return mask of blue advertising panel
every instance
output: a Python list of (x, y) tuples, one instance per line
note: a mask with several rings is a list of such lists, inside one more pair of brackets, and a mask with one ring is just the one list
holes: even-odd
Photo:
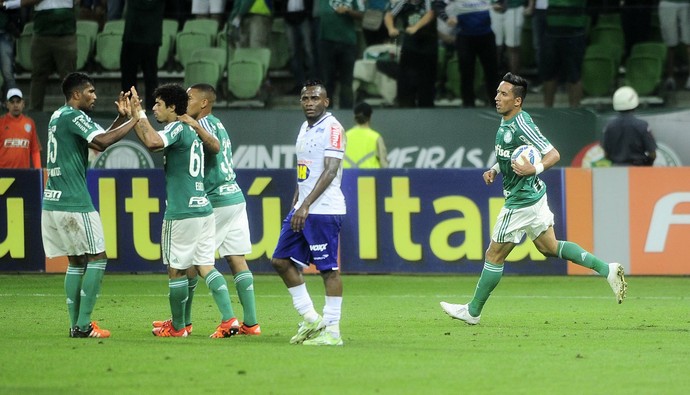
[(41, 235), (42, 171), (37, 169), (0, 169), (0, 271), (42, 271), (46, 268)]
[[(484, 251), (488, 245), (492, 228), (503, 202), (500, 182), (486, 187), (480, 169), (387, 169), (383, 170), (345, 170), (342, 187), (347, 201), (348, 212), (341, 233), (340, 258), (343, 273), (479, 273), (482, 267)], [(165, 177), (162, 169), (144, 170), (88, 170), (87, 177), (89, 191), (103, 223), (109, 272), (165, 272), (161, 261), (160, 236), (165, 204)], [(6, 226), (0, 230), (0, 262), (4, 270), (44, 270), (44, 258), (40, 240), (40, 172), (20, 171), (20, 173), (0, 173), (1, 209)], [(282, 169), (239, 170), (238, 181), (246, 196), (253, 252), (246, 257), (253, 271), (272, 273), (270, 259), (276, 245), (282, 221), (290, 209), (296, 182), (294, 170)], [(522, 242), (509, 257), (505, 272), (515, 274), (566, 274), (565, 261), (544, 258), (530, 242)], [(555, 169), (543, 174), (549, 190), (549, 204), (556, 217), (556, 235), (565, 239), (563, 171)], [(228, 264), (219, 259), (217, 269), (229, 272)]]
[[(476, 273), (482, 270), (484, 252), (489, 243), (493, 225), (503, 202), (500, 176), (492, 186), (486, 186), (482, 177), (483, 170), (425, 169), (389, 170), (349, 170), (344, 173), (343, 188), (347, 198), (348, 215), (343, 227), (341, 241), (341, 259), (343, 272), (390, 273)], [(530, 242), (523, 241), (509, 257), (504, 273), (523, 274), (566, 274), (566, 265), (564, 260), (545, 259)], [(549, 193), (549, 205), (556, 218), (555, 233), (564, 238), (563, 175), (561, 170), (554, 170), (543, 174)]]

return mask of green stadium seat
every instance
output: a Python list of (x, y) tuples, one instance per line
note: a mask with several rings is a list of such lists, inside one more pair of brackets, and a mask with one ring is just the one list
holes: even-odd
[(120, 70), (120, 55), (122, 47), (122, 34), (115, 31), (111, 31), (109, 32), (102, 32), (97, 35), (95, 60), (106, 70)]
[(163, 22), (162, 37), (162, 41), (159, 50), (157, 62), (158, 68), (163, 68), (167, 64), (170, 59), (173, 47), (175, 49), (175, 43), (176, 35), (178, 30), (179, 24), (176, 20), (172, 19), (164, 19)]
[(285, 21), (281, 18), (275, 18), (273, 21), (269, 46), (270, 44), (271, 57), (269, 66), (269, 70), (278, 70), (285, 69), (290, 61), (289, 44), (285, 30)]
[(217, 88), (219, 82), (225, 71), (227, 63), (227, 50), (223, 48), (215, 48), (211, 47), (198, 49), (193, 52), (191, 58), (184, 66), (185, 74), (185, 86), (190, 86), (197, 83), (207, 83)]
[(668, 48), (664, 43), (658, 42), (642, 42), (636, 44), (632, 46), (631, 51), (631, 55), (640, 55), (644, 54), (658, 57), (665, 65), (667, 54)]
[(614, 73), (617, 73), (618, 69), (621, 64), (621, 60), (623, 53), (623, 47), (618, 46), (604, 43), (598, 44), (591, 44), (586, 47), (585, 54), (585, 58), (589, 56), (604, 57), (610, 58), (613, 62)]
[(664, 64), (659, 57), (647, 54), (631, 54), (626, 63), (626, 71), (625, 80), (626, 84), (636, 90), (639, 96), (648, 96), (653, 95), (659, 86), (663, 76)]
[(254, 59), (246, 59), (242, 60), (234, 59), (228, 66), (227, 88), (230, 94), (237, 99), (252, 99), (257, 96), (264, 80), (264, 69), (265, 65), (258, 60)]
[(114, 20), (108, 21), (103, 25), (102, 33), (110, 32), (121, 33), (119, 34), (124, 34), (125, 22), (122, 18), (118, 20)]
[(77, 51), (76, 70), (81, 70), (85, 68), (88, 61), (91, 55), (92, 44), (91, 37), (81, 32), (76, 32), (77, 42)]
[(262, 73), (263, 77), (266, 77), (270, 66), (271, 60), (271, 50), (268, 48), (236, 48), (233, 52), (232, 57), (233, 61), (241, 61), (248, 60), (255, 61), (259, 62), (262, 66)]
[(616, 74), (616, 70), (612, 56), (606, 56), (598, 54), (586, 54), (583, 60), (582, 73), (582, 84), (583, 92), (586, 96), (599, 97), (609, 97), (615, 84)]
[(192, 32), (183, 32), (178, 33), (176, 37), (176, 43), (175, 60), (184, 66), (191, 57), (192, 52), (200, 48), (205, 48), (212, 47), (212, 37), (204, 33)]
[(22, 33), (27, 33), (32, 34), (33, 32), (34, 22), (27, 22), (26, 24), (25, 22), (23, 29), (22, 28)]
[(215, 45), (216, 39), (219, 29), (219, 22), (215, 20), (211, 19), (191, 19), (186, 21), (180, 33), (187, 32), (199, 33), (207, 35), (211, 38), (211, 45)]

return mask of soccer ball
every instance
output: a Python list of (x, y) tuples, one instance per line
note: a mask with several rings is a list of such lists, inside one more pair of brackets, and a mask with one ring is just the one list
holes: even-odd
[(530, 145), (521, 145), (513, 151), (510, 159), (521, 165), (525, 163), (524, 161), (527, 160), (533, 165), (540, 163), (542, 158), (540, 152), (534, 147)]

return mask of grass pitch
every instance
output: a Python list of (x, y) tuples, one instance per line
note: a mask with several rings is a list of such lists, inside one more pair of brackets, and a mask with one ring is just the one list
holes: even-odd
[[(258, 314), (263, 336), (208, 339), (220, 317), (204, 283), (200, 281), (194, 303), (194, 333), (188, 338), (154, 338), (150, 332), (152, 320), (169, 318), (166, 275), (106, 275), (101, 296), (92, 317), (113, 333), (111, 339), (70, 339), (61, 275), (0, 275), (0, 339), (0, 394), (174, 394), (183, 393), (218, 394), (599, 394), (686, 394), (690, 385), (690, 304), (687, 278), (629, 277), (628, 299), (618, 306), (605, 280), (597, 277), (504, 277), (485, 308), (480, 325), (468, 326), (445, 315), (437, 303), (442, 300), (458, 303), (470, 300), (477, 276), (452, 276), (344, 275), (343, 331), (344, 347), (299, 347), (288, 343), (300, 320), (282, 283), (275, 275), (256, 275), (255, 280)], [(307, 285), (319, 312), (323, 306), (323, 288), (320, 277), (309, 276)], [(238, 317), (242, 316), (235, 294), (231, 292)]]

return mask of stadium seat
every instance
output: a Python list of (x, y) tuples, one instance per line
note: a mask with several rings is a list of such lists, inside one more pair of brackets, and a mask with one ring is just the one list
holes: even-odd
[(582, 73), (582, 84), (583, 92), (586, 96), (599, 97), (609, 97), (615, 82), (616, 76), (616, 70), (612, 56), (608, 56), (593, 53), (586, 54), (583, 60)]
[(95, 44), (97, 35), (99, 31), (99, 27), (98, 22), (90, 20), (78, 20), (76, 26), (76, 30), (77, 34), (82, 33), (89, 38), (91, 51), (95, 48)]
[(92, 44), (91, 38), (87, 34), (80, 32), (76, 32), (77, 42), (77, 49), (76, 70), (81, 70), (85, 68), (91, 54)]
[(626, 85), (630, 86), (635, 89), (639, 96), (648, 96), (654, 94), (662, 79), (664, 65), (661, 59), (657, 56), (646, 54), (631, 55), (626, 62), (626, 72), (625, 79)]
[(262, 76), (266, 78), (271, 61), (271, 52), (269, 48), (238, 48), (233, 51), (232, 57), (233, 61), (243, 61), (248, 60), (255, 61), (259, 62), (262, 66)]
[(285, 21), (281, 18), (274, 18), (272, 26), (272, 30), (270, 38), (270, 44), (271, 58), (269, 66), (269, 70), (278, 70), (285, 69), (290, 61), (289, 44), (285, 30)]
[(162, 41), (159, 50), (157, 62), (158, 68), (163, 68), (170, 59), (172, 50), (175, 46), (175, 40), (179, 25), (178, 21), (171, 19), (163, 19), (163, 26)]
[(631, 51), (631, 56), (636, 55), (649, 55), (657, 57), (665, 64), (667, 55), (667, 46), (660, 42), (642, 42), (636, 44), (632, 46)]
[(251, 99), (257, 97), (264, 79), (264, 71), (265, 65), (258, 60), (254, 59), (244, 59), (242, 60), (234, 59), (229, 63), (228, 68), (227, 87), (230, 94), (238, 99)]
[(216, 37), (218, 33), (219, 29), (219, 22), (215, 20), (211, 19), (191, 19), (187, 20), (183, 26), (182, 31), (178, 33), (178, 37), (180, 33), (197, 33), (204, 34), (210, 37), (211, 41), (211, 45), (215, 45), (216, 41)]
[(598, 15), (597, 20), (597, 26), (610, 26), (622, 28), (621, 20), (621, 16), (620, 12), (609, 13), (602, 13)]
[(215, 48), (211, 47), (198, 49), (193, 52), (191, 58), (184, 66), (185, 72), (185, 79), (184, 86), (190, 86), (197, 83), (207, 83), (217, 88), (218, 84), (226, 69), (227, 57), (227, 50), (220, 48)]
[(96, 48), (95, 61), (101, 65), (106, 70), (120, 70), (120, 55), (122, 47), (122, 38), (123, 34), (115, 31), (111, 31), (109, 32), (100, 32), (97, 37)]
[(212, 47), (212, 37), (204, 33), (192, 32), (179, 32), (176, 37), (176, 43), (175, 60), (184, 66), (191, 57), (192, 52), (198, 49)]
[(599, 44), (591, 44), (586, 47), (585, 53), (585, 57), (591, 56), (600, 57), (604, 57), (609, 58), (613, 61), (613, 65), (614, 73), (617, 73), (620, 65), (623, 52), (623, 47), (618, 46), (604, 43)]
[(621, 48), (624, 48), (624, 36), (623, 31), (621, 26), (608, 25), (597, 25), (591, 28), (590, 36), (590, 44), (605, 44), (614, 45)]
[(111, 32), (119, 33), (124, 34), (124, 31), (125, 23), (124, 19), (120, 19), (118, 20), (111, 20), (106, 22), (103, 26), (102, 33)]
[(22, 33), (27, 33), (32, 34), (33, 32), (33, 30), (34, 22), (28, 22), (24, 24), (22, 31)]

